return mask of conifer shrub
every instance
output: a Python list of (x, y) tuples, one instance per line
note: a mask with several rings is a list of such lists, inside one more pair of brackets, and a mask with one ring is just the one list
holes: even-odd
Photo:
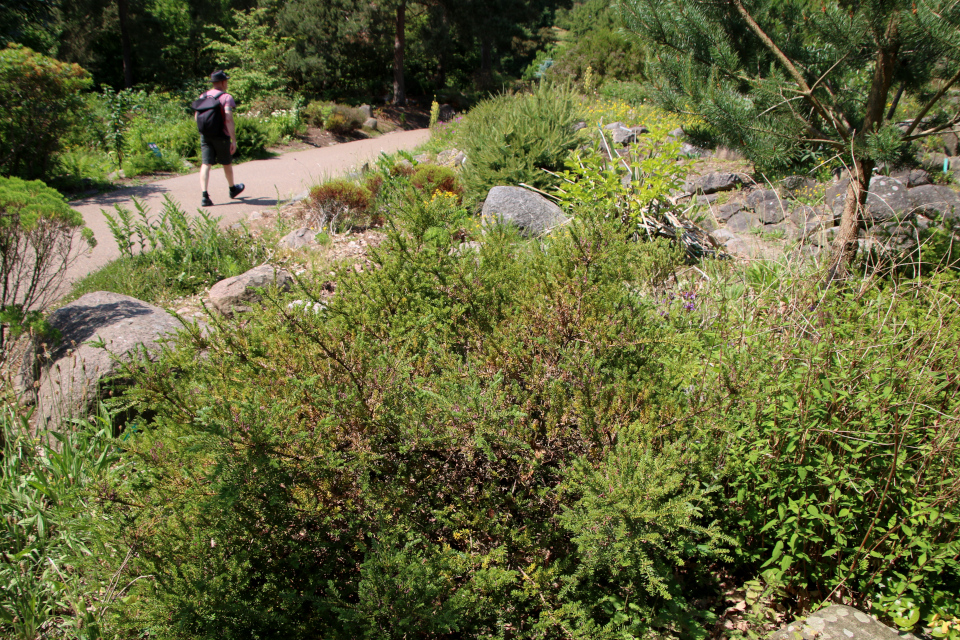
[(456, 172), (452, 168), (429, 164), (417, 165), (410, 177), (411, 184), (418, 189), (431, 195), (437, 192), (453, 193), (460, 196), (463, 191)]
[(569, 152), (576, 147), (578, 138), (573, 126), (580, 120), (580, 104), (576, 93), (569, 87), (543, 84), (534, 93), (525, 95), (503, 95), (478, 104), (469, 114), (462, 136), (468, 161), (463, 170), (463, 180), (468, 198), (473, 203), (482, 202), (490, 188), (501, 185), (514, 186), (524, 183), (540, 189), (548, 189), (557, 184), (557, 179), (543, 170), (560, 171)]
[(377, 226), (383, 223), (383, 218), (374, 206), (374, 196), (367, 187), (349, 180), (337, 179), (313, 187), (309, 193), (309, 201), (311, 209), (309, 222), (321, 229), (329, 228), (334, 233), (352, 229)]
[[(118, 507), (130, 525), (122, 535), (139, 546), (132, 570), (155, 576), (125, 613), (142, 625), (161, 624), (175, 637), (249, 636), (395, 638), (456, 633), (462, 637), (490, 637), (510, 628), (512, 637), (612, 637), (628, 623), (636, 633), (668, 632), (695, 638), (700, 627), (694, 601), (712, 581), (692, 566), (723, 560), (726, 538), (712, 524), (715, 439), (708, 433), (666, 444), (687, 430), (683, 419), (666, 428), (690, 401), (674, 381), (688, 365), (662, 346), (676, 330), (694, 330), (686, 317), (666, 318), (633, 287), (666, 279), (681, 256), (666, 244), (635, 244), (617, 223), (586, 214), (542, 246), (521, 244), (507, 231), (493, 231), (476, 254), (459, 250), (459, 233), (472, 222), (468, 211), (450, 198), (426, 199), (409, 189), (400, 203), (393, 184), (383, 196), (398, 214), (369, 271), (342, 274), (327, 309), (314, 313), (277, 298), (266, 312), (207, 336), (197, 334), (139, 373), (133, 397), (156, 416), (129, 441), (140, 472)], [(624, 550), (646, 559), (630, 566)]]

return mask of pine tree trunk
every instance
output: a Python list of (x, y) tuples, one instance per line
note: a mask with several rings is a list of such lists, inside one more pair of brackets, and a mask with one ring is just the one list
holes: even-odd
[(827, 284), (835, 280), (844, 278), (848, 273), (850, 265), (856, 254), (859, 224), (861, 213), (865, 207), (869, 189), (869, 182), (873, 169), (873, 161), (869, 160), (857, 159), (853, 165), (854, 175), (851, 175), (848, 185), (838, 234), (834, 242), (827, 275)]
[(393, 104), (398, 105), (406, 105), (404, 69), (405, 35), (405, 24), (406, 2), (402, 1), (397, 7), (396, 14), (396, 31), (394, 49), (394, 73), (393, 96)]
[(127, 11), (127, 0), (117, 0), (117, 4), (123, 61), (124, 85), (128, 89), (133, 87), (132, 51), (129, 33)]

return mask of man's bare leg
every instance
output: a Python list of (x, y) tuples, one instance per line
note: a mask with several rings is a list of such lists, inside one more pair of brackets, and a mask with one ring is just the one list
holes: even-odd
[(225, 177), (226, 177), (229, 186), (232, 187), (235, 185), (234, 178), (233, 169), (232, 165), (224, 165), (223, 168)]
[(211, 165), (203, 164), (202, 163), (200, 171), (201, 191), (205, 194), (208, 190), (209, 178), (211, 167)]

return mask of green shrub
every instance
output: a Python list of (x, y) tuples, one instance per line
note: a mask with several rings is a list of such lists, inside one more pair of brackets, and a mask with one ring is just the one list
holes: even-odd
[(437, 192), (453, 193), (459, 196), (463, 191), (456, 172), (452, 168), (429, 164), (422, 164), (416, 166), (410, 177), (411, 184), (418, 189), (431, 195)]
[(305, 107), (303, 116), (305, 121), (311, 125), (319, 128), (323, 128), (327, 119), (333, 112), (331, 104), (324, 102), (315, 101), (310, 103)]
[(383, 220), (374, 207), (374, 197), (369, 189), (352, 181), (339, 179), (327, 182), (312, 188), (309, 193), (309, 202), (311, 206), (310, 223), (320, 229), (328, 228), (334, 233), (356, 228), (365, 228), (382, 224)]
[(60, 194), (38, 181), (25, 181), (18, 178), (0, 177), (0, 324), (0, 356), (5, 346), (5, 338), (8, 331), (16, 335), (26, 327), (40, 323), (40, 313), (60, 293), (59, 288), (69, 266), (79, 253), (73, 245), (74, 234), (79, 231), (81, 237), (91, 247), (95, 245), (92, 232), (84, 226), (82, 216), (71, 208)]
[(89, 74), (77, 65), (63, 63), (16, 44), (0, 49), (0, 174), (17, 176), (30, 179), (47, 177), (55, 167), (56, 155), (62, 144), (62, 139), (84, 105), (80, 92), (90, 86), (91, 80)]
[[(342, 274), (326, 312), (291, 310), (283, 298), (255, 317), (175, 350), (140, 374), (132, 397), (156, 416), (130, 442), (140, 470), (128, 518), (123, 537), (142, 541), (132, 570), (156, 576), (126, 613), (142, 625), (161, 624), (172, 636), (209, 637), (247, 636), (393, 638), (448, 634), (480, 639), (510, 628), (512, 637), (615, 637), (622, 624), (614, 602), (651, 610), (669, 598), (675, 617), (646, 619), (646, 629), (695, 638), (695, 617), (684, 627), (673, 627), (710, 583), (688, 568), (697, 558), (719, 559), (722, 539), (711, 526), (710, 503), (703, 485), (715, 474), (710, 434), (684, 440), (684, 449), (663, 447), (664, 428), (689, 401), (675, 381), (686, 367), (682, 352), (660, 355), (666, 325), (656, 308), (623, 284), (663, 280), (677, 265), (678, 253), (658, 242), (639, 247), (618, 224), (585, 215), (542, 246), (516, 245), (516, 237), (492, 232), (477, 254), (458, 251), (460, 234), (473, 220), (452, 198), (429, 199), (393, 183), (382, 196), (397, 217), (373, 259), (375, 268)], [(652, 564), (627, 569), (625, 560), (604, 547), (607, 539), (647, 555)], [(649, 462), (624, 477), (619, 493), (600, 492), (610, 474), (646, 456)], [(619, 425), (635, 424), (636, 441), (615, 447)], [(592, 541), (582, 525), (606, 527)], [(627, 540), (627, 531), (650, 533), (650, 539)], [(582, 491), (567, 481), (577, 474), (586, 480)], [(611, 525), (605, 514), (623, 514)]]
[(474, 202), (482, 202), (490, 188), (500, 185), (514, 186), (525, 183), (540, 189), (547, 189), (557, 184), (557, 179), (545, 172), (562, 170), (566, 157), (577, 144), (577, 137), (573, 128), (579, 117), (579, 101), (573, 89), (545, 84), (529, 95), (501, 96), (479, 104), (470, 112), (463, 135), (468, 162), (463, 170), (463, 181), (469, 198)]
[[(783, 273), (767, 272), (750, 276), (766, 293), (750, 296), (749, 312), (730, 316), (726, 329), (713, 337), (722, 347), (715, 358), (726, 363), (718, 373), (716, 398), (728, 393), (723, 410), (730, 435), (727, 463), (725, 529), (739, 537), (738, 571), (787, 590), (800, 607), (833, 598), (873, 610), (905, 628), (960, 616), (960, 563), (960, 461), (956, 345), (960, 340), (956, 279), (949, 275), (900, 287), (879, 281), (815, 297), (788, 292)], [(728, 293), (741, 300), (745, 293), (740, 289)]]
[(239, 162), (266, 157), (268, 153), (266, 148), (269, 142), (270, 134), (268, 126), (256, 119), (236, 115), (235, 120), (237, 143), (237, 152), (233, 162)]
[(330, 115), (324, 121), (324, 127), (331, 132), (340, 135), (345, 135), (357, 130), (363, 125), (363, 117), (359, 110), (347, 106), (334, 104), (331, 108)]

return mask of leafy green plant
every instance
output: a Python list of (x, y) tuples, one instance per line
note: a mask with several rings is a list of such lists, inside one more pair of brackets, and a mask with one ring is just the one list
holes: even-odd
[(117, 206), (113, 214), (104, 211), (111, 232), (120, 250), (121, 258), (75, 283), (71, 297), (76, 297), (90, 291), (106, 290), (133, 296), (151, 302), (163, 302), (179, 296), (193, 294), (224, 278), (237, 275), (264, 261), (264, 249), (245, 231), (222, 231), (216, 218), (201, 210), (193, 218), (168, 197), (158, 216), (153, 217), (140, 201), (134, 200), (135, 212)]
[(323, 128), (327, 119), (333, 114), (333, 106), (329, 103), (317, 101), (308, 103), (304, 110), (304, 119), (307, 123), (317, 127)]
[(47, 178), (55, 165), (56, 155), (62, 145), (62, 139), (78, 115), (84, 104), (80, 93), (91, 85), (90, 75), (78, 65), (63, 63), (17, 44), (12, 43), (0, 50), (0, 174), (30, 179)]
[(237, 140), (237, 152), (233, 162), (240, 162), (246, 160), (266, 157), (268, 153), (266, 148), (269, 142), (270, 134), (268, 126), (257, 119), (243, 116), (235, 116), (235, 121)]
[(108, 542), (108, 518), (98, 506), (97, 492), (122, 472), (108, 412), (103, 407), (95, 423), (80, 423), (69, 433), (38, 433), (11, 406), (4, 406), (0, 414), (0, 586), (0, 630), (6, 637), (33, 640), (41, 633), (62, 633), (87, 640), (100, 639), (108, 611), (116, 601), (127, 596), (128, 583), (121, 584), (118, 568), (117, 548)]
[(574, 149), (579, 141), (573, 127), (579, 119), (580, 105), (578, 97), (571, 88), (545, 84), (529, 95), (500, 96), (479, 104), (471, 112), (466, 122), (463, 138), (468, 161), (463, 172), (463, 181), (469, 198), (473, 203), (482, 202), (490, 188), (500, 185), (517, 185), (524, 183), (544, 190), (557, 185), (558, 179), (544, 170), (555, 172), (561, 170), (570, 151)]
[[(741, 367), (737, 374), (744, 400), (726, 413), (736, 429), (729, 456), (727, 529), (740, 532), (742, 561), (788, 587), (801, 604), (841, 597), (856, 604), (871, 601), (878, 611), (903, 619), (896, 602), (913, 601), (919, 616), (933, 616), (935, 593), (958, 593), (960, 570), (956, 560), (960, 545), (960, 514), (957, 499), (960, 495), (957, 405), (956, 365), (941, 347), (957, 340), (952, 280), (930, 281), (927, 288), (867, 287), (861, 292), (829, 296), (815, 308), (816, 342), (793, 343), (789, 337), (774, 340), (766, 331), (746, 338), (723, 358)], [(783, 305), (782, 286), (773, 282), (769, 294), (753, 305)], [(955, 611), (956, 598), (950, 598), (941, 612)], [(839, 357), (853, 366), (836, 366)]]

